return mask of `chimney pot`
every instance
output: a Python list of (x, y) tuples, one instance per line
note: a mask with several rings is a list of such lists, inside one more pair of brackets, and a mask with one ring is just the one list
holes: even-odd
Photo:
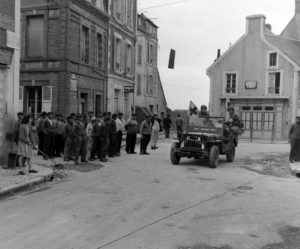
[(265, 24), (265, 28), (269, 30), (270, 31), (272, 31), (272, 26), (269, 24)]

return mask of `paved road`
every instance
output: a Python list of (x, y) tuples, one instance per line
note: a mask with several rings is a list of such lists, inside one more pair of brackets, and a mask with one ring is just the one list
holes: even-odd
[[(288, 144), (258, 145), (240, 144), (235, 162), (230, 164), (223, 159), (218, 169), (212, 169), (194, 160), (183, 160), (180, 166), (172, 166), (169, 161), (170, 140), (160, 144), (160, 148), (148, 156), (128, 155), (113, 159), (103, 167), (96, 165), (88, 165), (77, 168), (68, 172), (69, 176), (66, 180), (54, 185), (46, 185), (35, 191), (19, 195), (11, 199), (0, 201), (0, 249), (91, 249), (103, 248), (112, 249), (214, 249), (218, 249), (299, 248), (300, 226), (299, 208), (300, 204), (300, 180), (293, 177), (275, 177), (267, 174), (259, 164), (261, 157), (267, 160), (286, 157), (288, 150)], [(283, 247), (288, 245), (293, 247)]]

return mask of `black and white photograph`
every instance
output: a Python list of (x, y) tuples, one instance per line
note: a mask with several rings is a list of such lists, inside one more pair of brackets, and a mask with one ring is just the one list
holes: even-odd
[(0, 249), (300, 249), (300, 0), (0, 0)]

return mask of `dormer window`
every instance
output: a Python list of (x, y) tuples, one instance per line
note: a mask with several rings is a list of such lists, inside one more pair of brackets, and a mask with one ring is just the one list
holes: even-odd
[(276, 67), (278, 62), (277, 58), (277, 54), (276, 52), (273, 52), (269, 53), (269, 67)]

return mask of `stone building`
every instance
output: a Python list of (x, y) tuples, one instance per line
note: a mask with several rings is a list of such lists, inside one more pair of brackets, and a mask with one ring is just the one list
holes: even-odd
[(111, 0), (109, 3), (109, 13), (110, 17), (109, 32), (109, 52), (108, 75), (108, 103), (107, 110), (113, 113), (123, 112), (124, 118), (127, 119), (133, 110), (133, 92), (135, 80), (135, 46), (136, 24), (137, 0)]
[(108, 0), (22, 0), (21, 19), (22, 32), (21, 39), (21, 66), (19, 99), (23, 112), (32, 114), (36, 117), (43, 111), (52, 111), (66, 115), (70, 113), (84, 113), (90, 110), (96, 114), (107, 109), (107, 94), (108, 28), (109, 21), (108, 10)]
[(13, 126), (16, 119), (18, 108), (18, 103), (19, 71), (20, 50), (19, 48), (20, 26), (20, 0), (1, 0), (0, 3), (0, 165), (6, 163), (8, 154), (13, 148), (12, 136)]
[(212, 115), (225, 115), (228, 102), (233, 106), (244, 123), (245, 131), (242, 137), (252, 140), (261, 139), (272, 140), (279, 139), (286, 139), (289, 128), (296, 115), (300, 115), (300, 90), (299, 86), (300, 82), (299, 78), (300, 62), (300, 0), (295, 0), (296, 8), (295, 15), (280, 35), (275, 35), (271, 30), (271, 26), (265, 23), (265, 16), (261, 15), (255, 15), (247, 17), (246, 33), (207, 69), (207, 73), (210, 78), (210, 105), (209, 109)]
[(148, 18), (144, 14), (139, 14), (138, 18), (136, 50), (136, 80), (134, 104), (135, 104), (135, 110), (139, 120), (143, 120), (146, 115), (158, 114), (158, 117), (162, 119), (165, 117), (166, 113), (167, 104), (159, 74), (157, 65), (158, 43), (158, 37), (157, 33), (158, 27)]

